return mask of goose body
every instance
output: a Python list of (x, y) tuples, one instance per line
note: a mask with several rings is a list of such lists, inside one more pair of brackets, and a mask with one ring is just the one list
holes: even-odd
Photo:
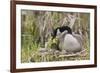
[(61, 50), (66, 50), (68, 52), (77, 52), (81, 51), (82, 47), (82, 46), (78, 39), (72, 35), (70, 34), (66, 34), (63, 40), (61, 42), (60, 40), (59, 47)]

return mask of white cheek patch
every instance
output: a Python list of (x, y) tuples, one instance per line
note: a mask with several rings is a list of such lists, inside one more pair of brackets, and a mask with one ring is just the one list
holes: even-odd
[(57, 29), (57, 36), (61, 34), (61, 33), (59, 29)]

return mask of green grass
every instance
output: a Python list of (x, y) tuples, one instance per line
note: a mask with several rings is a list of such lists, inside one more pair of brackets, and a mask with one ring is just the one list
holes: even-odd
[(24, 45), (21, 49), (21, 62), (23, 63), (30, 62), (30, 57), (31, 59), (32, 55), (36, 53), (39, 48), (39, 44), (33, 43), (35, 44), (27, 45), (27, 47), (25, 46), (24, 48)]
[[(80, 55), (80, 56), (71, 56), (71, 57), (59, 57), (59, 55), (50, 54), (49, 53), (43, 56), (40, 53), (38, 50), (40, 48), (40, 44), (37, 44), (37, 43), (33, 43), (30, 46), (29, 45), (26, 47), (23, 46), (21, 50), (21, 61), (22, 63), (27, 63), (31, 61), (31, 62), (45, 62), (46, 61), (46, 62), (51, 62), (51, 61), (70, 61), (71, 60), (71, 61), (74, 61), (74, 60), (89, 60), (90, 59), (90, 47), (89, 47), (89, 44), (87, 43), (84, 45), (84, 48), (85, 48), (85, 52)], [(51, 48), (51, 45), (49, 44), (49, 47), (50, 47), (48, 50)], [(84, 54), (86, 55), (84, 56)], [(52, 44), (51, 42), (50, 43)], [(50, 41), (51, 41), (51, 40)], [(54, 42), (55, 43), (55, 42)], [(83, 55), (82, 54), (83, 54)]]

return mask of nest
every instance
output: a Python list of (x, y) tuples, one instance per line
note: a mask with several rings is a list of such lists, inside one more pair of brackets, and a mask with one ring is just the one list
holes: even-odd
[(78, 56), (85, 57), (87, 54), (86, 50), (84, 48), (82, 51), (74, 53), (64, 54), (59, 55), (59, 57), (73, 57)]
[(36, 51), (32, 57), (32, 59), (35, 61), (30, 60), (33, 62), (44, 62), (57, 61), (61, 61), (74, 60), (81, 60), (85, 59), (87, 55), (87, 52), (84, 48), (82, 51), (74, 53), (62, 53), (62, 52), (57, 50), (53, 50), (49, 49), (48, 51), (46, 48), (46, 51), (43, 47), (41, 52), (41, 50), (36, 53)]

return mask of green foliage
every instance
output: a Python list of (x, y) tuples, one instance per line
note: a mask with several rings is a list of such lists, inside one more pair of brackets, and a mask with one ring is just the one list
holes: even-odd
[(58, 39), (56, 38), (53, 39), (53, 41), (51, 36), (48, 40), (47, 47), (48, 48), (53, 49), (57, 49), (58, 43)]
[[(32, 57), (32, 55), (36, 53), (40, 47), (40, 44), (34, 43), (32, 43), (29, 45), (26, 46), (28, 47), (22, 46), (21, 53), (21, 57), (22, 61), (21, 59), (22, 63), (25, 62), (29, 62), (31, 57)], [(37, 59), (37, 58), (36, 57), (36, 59)]]

